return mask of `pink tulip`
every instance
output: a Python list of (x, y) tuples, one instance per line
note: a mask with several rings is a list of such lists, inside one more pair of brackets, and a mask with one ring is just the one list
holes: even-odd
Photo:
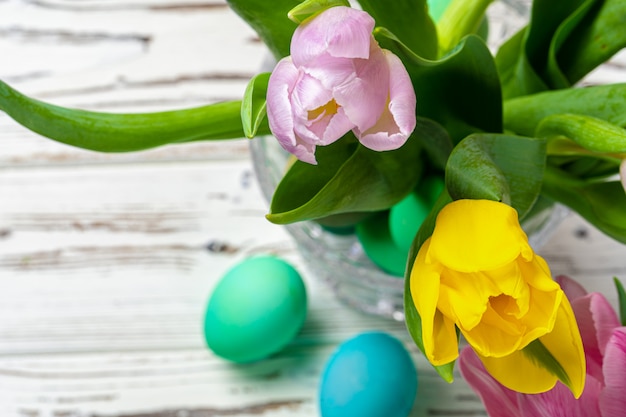
[(626, 159), (623, 159), (620, 166), (620, 175), (622, 184), (625, 190), (626, 190)]
[(581, 285), (566, 277), (559, 277), (557, 280), (570, 300), (582, 336), (587, 365), (587, 374), (584, 391), (577, 401), (566, 386), (559, 382), (553, 389), (541, 394), (523, 394), (507, 389), (488, 374), (480, 360), (471, 348), (464, 348), (459, 358), (459, 368), (464, 378), (480, 397), (490, 417), (623, 417), (626, 411), (626, 327), (622, 327), (615, 312), (601, 293), (587, 293)]
[(315, 148), (333, 143), (351, 130), (363, 145), (377, 151), (397, 149), (404, 144), (415, 127), (416, 97), (408, 74), (400, 59), (390, 52), (381, 48), (372, 36), (375, 20), (365, 12), (342, 6), (330, 8), (305, 21), (295, 30), (291, 43), (291, 55), (280, 60), (274, 69), (269, 81), (267, 93), (267, 112), (270, 129), (283, 148), (305, 162), (316, 164)]

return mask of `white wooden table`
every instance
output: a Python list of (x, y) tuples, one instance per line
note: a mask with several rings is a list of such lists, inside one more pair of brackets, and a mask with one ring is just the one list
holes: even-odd
[[(252, 173), (246, 140), (165, 147), (142, 153), (107, 155), (79, 150), (37, 137), (0, 112), (0, 415), (4, 417), (103, 417), (316, 416), (318, 380), (326, 360), (340, 342), (364, 330), (385, 330), (406, 341), (420, 369), (420, 387), (413, 416), (484, 416), (480, 403), (459, 377), (451, 386), (438, 379), (413, 346), (402, 324), (360, 314), (340, 304), (306, 270), (286, 230), (263, 219), (266, 207)], [(27, 94), (62, 105), (108, 111), (148, 111), (186, 107), (239, 97), (267, 53), (252, 31), (220, 0), (0, 0), (0, 77)], [(220, 276), (238, 261), (253, 253), (276, 253), (300, 268), (309, 290), (310, 312), (300, 336), (279, 355), (254, 364), (232, 365), (216, 357), (203, 345), (202, 318), (208, 296)], [(567, 274), (584, 282), (588, 289), (602, 291), (616, 304), (612, 276), (626, 277), (626, 248), (601, 235), (575, 215), (569, 216), (542, 251), (556, 274)]]

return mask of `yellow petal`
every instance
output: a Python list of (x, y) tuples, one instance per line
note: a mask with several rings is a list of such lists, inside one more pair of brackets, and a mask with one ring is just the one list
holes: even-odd
[(494, 309), (490, 303), (486, 311), (480, 324), (472, 329), (459, 328), (469, 343), (479, 355), (484, 356), (502, 357), (507, 356), (518, 350), (524, 333), (526, 329), (523, 323), (513, 317), (502, 316)]
[[(558, 312), (553, 331), (538, 339), (559, 363), (567, 375), (569, 380), (563, 381), (570, 389), (575, 397), (579, 398), (584, 387), (586, 372), (585, 358), (581, 340), (571, 307), (567, 299), (563, 296)], [(544, 392), (552, 388), (558, 380), (556, 376), (536, 363), (528, 356), (520, 350), (508, 356), (501, 358), (479, 356), (489, 373), (503, 385), (518, 392), (532, 394)]]
[(434, 365), (443, 365), (455, 360), (458, 355), (458, 342), (454, 322), (442, 315), (437, 309), (440, 287), (440, 266), (426, 263), (425, 259), (428, 252), (431, 239), (425, 241), (419, 251), (413, 266), (410, 277), (410, 289), (412, 298), (422, 322), (422, 339), (424, 347), (424, 352), (428, 360)]
[(544, 368), (539, 366), (525, 354), (520, 351), (516, 351), (510, 355), (502, 358), (489, 357), (485, 357), (478, 355), (488, 372), (498, 381), (506, 387), (512, 390), (527, 394), (535, 394), (544, 392), (550, 390), (556, 384), (557, 378), (551, 373)]
[(528, 244), (527, 237), (519, 225), (517, 213), (513, 208), (503, 203), (487, 200), (457, 200), (444, 207), (438, 215), (435, 229), (433, 233), (429, 257), (438, 261), (448, 268), (462, 272), (470, 272), (490, 270), (502, 267), (511, 262), (521, 254), (525, 257), (532, 256), (532, 251)]
[(579, 398), (582, 393), (584, 387), (586, 374), (586, 362), (581, 338), (574, 314), (570, 304), (566, 297), (562, 295), (562, 300), (559, 307), (553, 331), (539, 338), (539, 339), (561, 365), (565, 371), (569, 378), (569, 382), (563, 381), (570, 389), (575, 397)]
[(490, 297), (500, 294), (497, 286), (490, 280), (481, 273), (460, 273), (446, 269), (442, 271), (440, 295), (438, 306), (442, 313), (454, 321), (461, 326), (470, 329), (476, 326), (480, 321), (486, 309)]

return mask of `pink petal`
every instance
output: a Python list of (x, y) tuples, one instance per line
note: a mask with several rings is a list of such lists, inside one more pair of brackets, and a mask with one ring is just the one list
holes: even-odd
[(312, 164), (317, 164), (314, 156), (315, 146), (299, 137), (295, 133), (294, 129), (296, 121), (294, 114), (294, 107), (292, 101), (292, 94), (301, 76), (300, 72), (292, 63), (291, 58), (287, 57), (279, 61), (272, 73), (269, 80), (267, 93), (266, 97), (267, 101), (267, 113), (270, 129), (281, 145), (284, 149), (293, 154), (299, 159)]
[(600, 396), (600, 408), (602, 417), (623, 417), (626, 409), (626, 328), (621, 327), (615, 330), (607, 346), (604, 364), (603, 364), (605, 387)]
[(587, 291), (585, 289), (581, 284), (574, 280), (564, 275), (560, 275), (555, 278), (555, 281), (560, 285), (562, 289), (565, 293), (570, 302), (580, 297), (587, 295)]
[(622, 159), (622, 164), (620, 165), (619, 174), (622, 180), (622, 185), (624, 188), (625, 191), (626, 189), (626, 159), (624, 159), (623, 161)]
[(269, 125), (272, 132), (283, 146), (295, 146), (296, 141), (294, 133), (294, 119), (292, 111), (291, 95), (300, 76), (298, 69), (292, 63), (291, 58), (287, 57), (279, 61), (272, 73), (269, 80), (266, 98), (267, 113)]
[(403, 145), (415, 128), (416, 122), (416, 96), (409, 75), (399, 58), (389, 51), (383, 50), (389, 69), (389, 101), (386, 109), (382, 112), (375, 125), (364, 131), (356, 131), (357, 136), (363, 145), (373, 150), (382, 151), (396, 149)]
[(489, 374), (475, 352), (469, 347), (465, 347), (461, 352), (458, 361), (459, 368), (462, 375), (474, 391), (481, 399), (490, 417), (522, 417), (517, 405), (517, 394), (513, 391), (504, 387)]
[[(318, 110), (330, 103), (333, 99), (331, 92), (322, 85), (320, 81), (305, 73), (296, 85), (292, 95), (291, 103), (294, 116), (294, 128), (296, 135), (302, 138), (302, 140), (314, 145), (326, 145), (336, 141), (352, 129), (354, 125), (345, 115), (343, 108), (339, 107), (336, 112), (330, 113)], [(311, 113), (319, 113), (314, 117)]]
[(544, 393), (538, 394), (519, 394), (518, 401), (520, 409), (521, 415), (525, 417), (600, 417), (598, 400), (602, 387), (601, 383), (593, 377), (587, 377), (585, 381), (585, 386), (582, 394), (580, 398), (576, 400), (569, 389), (563, 384), (558, 382), (554, 388)]
[(367, 13), (349, 7), (340, 6), (329, 8), (296, 28), (292, 38), (290, 51), (296, 66), (305, 66), (326, 52), (333, 57), (352, 58), (367, 58), (369, 54), (370, 39), (375, 23), (373, 18)]
[(300, 67), (303, 71), (319, 81), (324, 88), (331, 90), (336, 86), (350, 81), (356, 77), (355, 60), (347, 58), (337, 58), (326, 53), (321, 55), (313, 62), (306, 66)]
[(600, 381), (603, 381), (602, 364), (606, 346), (612, 334), (614, 329), (620, 325), (618, 317), (612, 307), (603, 295), (599, 293), (592, 293), (582, 297), (578, 298), (571, 302), (572, 306), (581, 335), (585, 352), (586, 359), (587, 373)]
[(389, 94), (389, 82), (390, 76), (389, 67), (385, 56), (377, 43), (373, 41), (369, 60), (354, 59), (356, 76), (348, 82), (336, 86), (332, 94), (336, 100), (345, 110), (347, 116), (356, 126), (359, 131), (364, 131), (373, 127), (386, 107)]

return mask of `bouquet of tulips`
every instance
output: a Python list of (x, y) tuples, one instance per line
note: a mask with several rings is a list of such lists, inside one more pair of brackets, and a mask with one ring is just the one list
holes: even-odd
[(468, 368), (487, 372), (505, 388), (527, 394), (549, 391), (560, 381), (577, 399), (585, 386), (585, 351), (572, 306), (544, 260), (532, 250), (519, 223), (548, 201), (569, 206), (607, 235), (626, 243), (626, 194), (618, 173), (626, 154), (626, 83), (579, 88), (576, 83), (626, 45), (626, 0), (534, 0), (529, 23), (502, 45), (494, 56), (484, 41), (485, 11), (492, 0), (360, 0), (351, 6), (347, 0), (227, 0), (232, 9), (254, 28), (278, 62), (271, 73), (260, 73), (251, 80), (241, 101), (219, 103), (191, 109), (141, 114), (111, 114), (64, 108), (28, 98), (0, 81), (0, 109), (25, 126), (49, 138), (78, 147), (105, 152), (136, 151), (166, 144), (272, 135), (294, 158), (273, 196), (268, 220), (283, 224), (315, 219), (323, 224), (350, 225), (372, 213), (388, 209), (409, 195), (427, 176), (445, 177), (445, 185), (413, 240), (405, 268), (405, 309), (407, 326), (415, 342), (444, 379), (451, 381), (458, 351), (461, 334), (477, 356)]

